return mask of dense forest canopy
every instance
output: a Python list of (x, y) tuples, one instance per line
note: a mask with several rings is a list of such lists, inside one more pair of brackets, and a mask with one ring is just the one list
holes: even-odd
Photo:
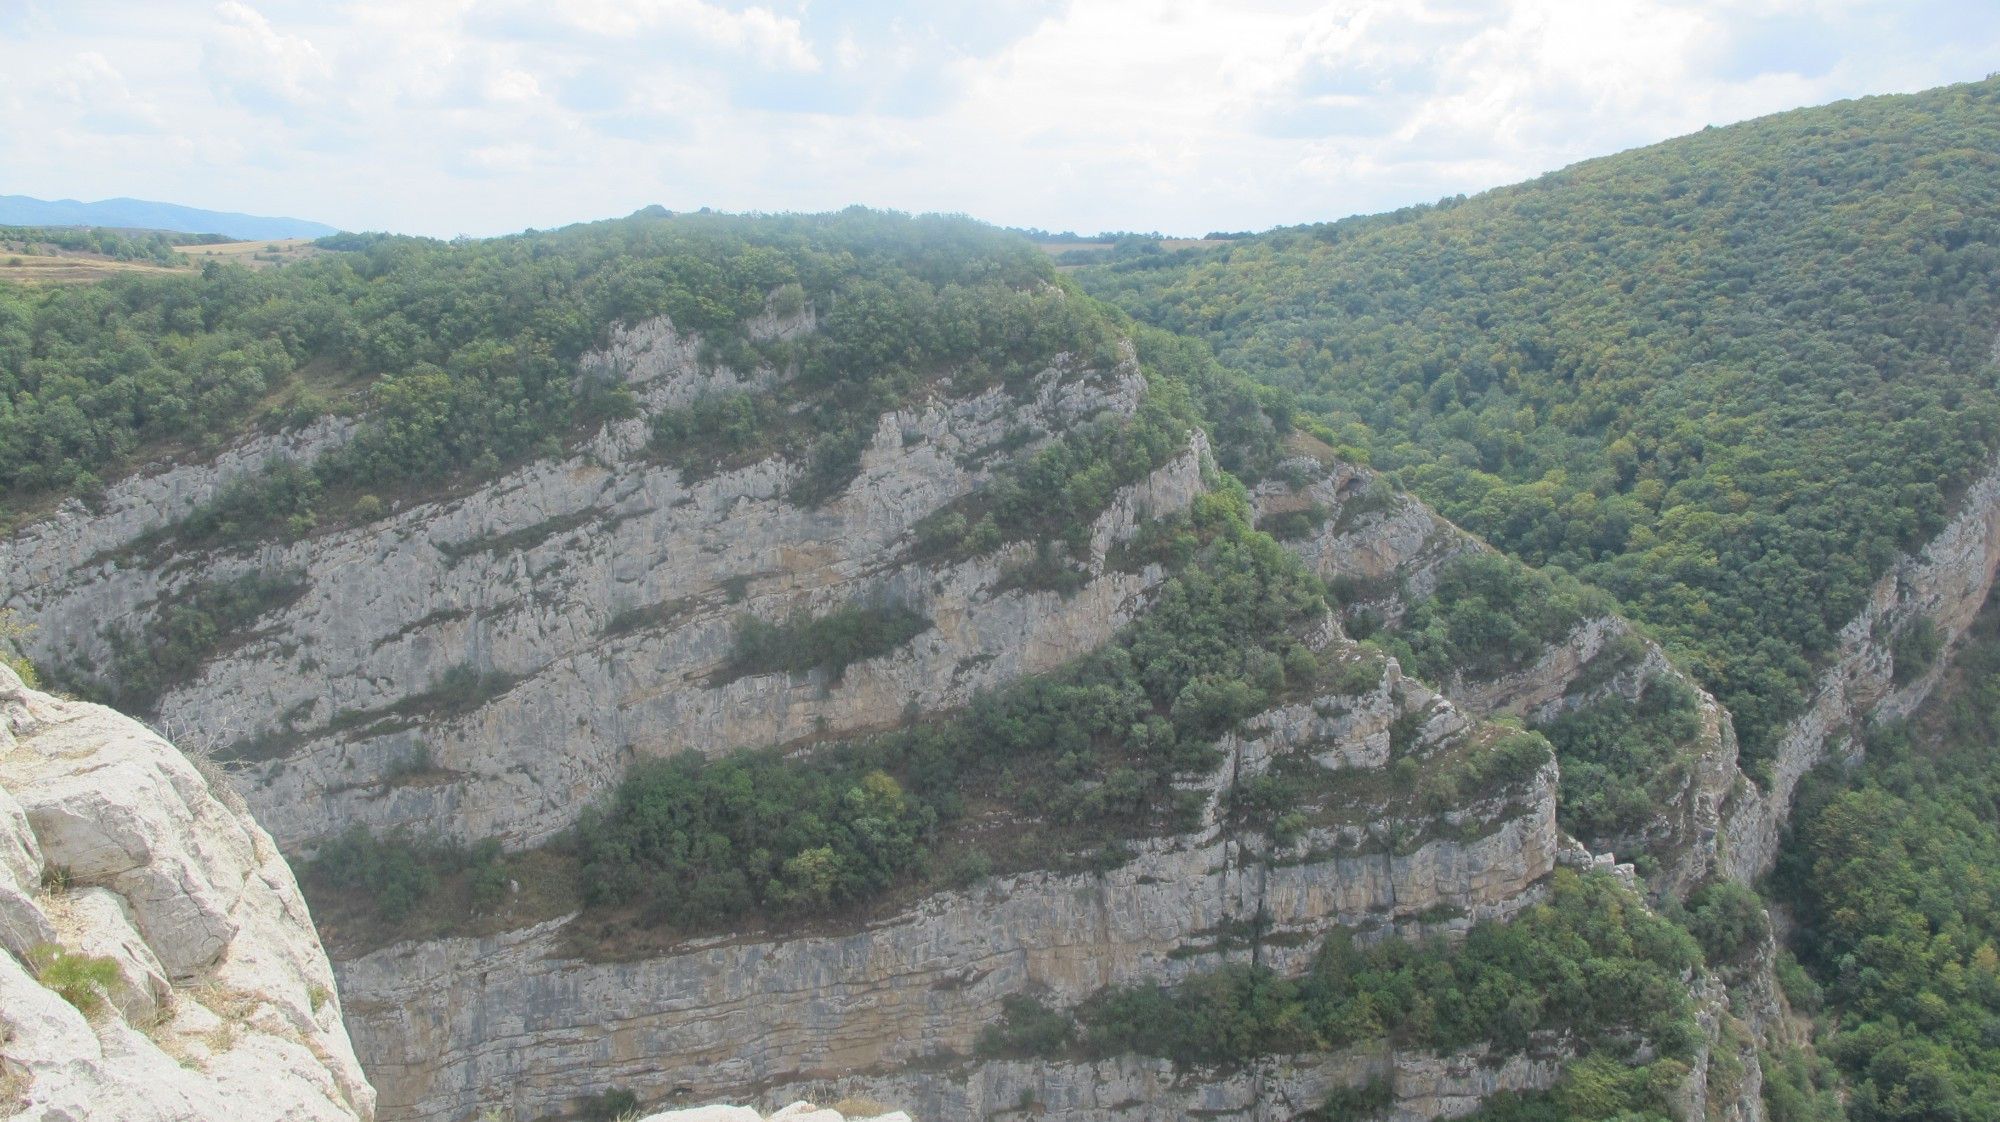
[(1956, 494), (2000, 446), (1994, 334), (2000, 318), (2000, 79), (1791, 112), (1577, 165), (1515, 187), (1383, 215), (1278, 231), (1213, 250), (1146, 254), (1076, 274), (1088, 289), (1148, 322), (1208, 339), (1224, 362), (1291, 392), (1331, 439), (1390, 469), (1453, 520), (1531, 564), (1559, 566), (1614, 593), (1632, 615), (1652, 625), (1732, 711), (1752, 772), (1810, 684), (1815, 667), (1897, 550), (1913, 547), (1943, 526)]

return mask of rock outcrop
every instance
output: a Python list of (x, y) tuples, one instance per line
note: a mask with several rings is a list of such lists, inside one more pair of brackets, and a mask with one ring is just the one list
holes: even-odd
[[(1669, 680), (1690, 692), (1700, 713), (1699, 735), (1682, 752), (1686, 778), (1679, 789), (1663, 797), (1657, 817), (1636, 835), (1587, 839), (1598, 851), (1653, 857), (1652, 891), (1682, 895), (1719, 870), (1722, 805), (1743, 779), (1737, 765), (1737, 745), (1725, 711), (1716, 700), (1670, 661), (1658, 645), (1616, 615), (1582, 619), (1563, 639), (1548, 646), (1527, 666), (1495, 678), (1472, 678), (1457, 673), (1437, 685), (1465, 714), (1481, 718), (1507, 715), (1539, 726), (1570, 711), (1616, 697), (1635, 703), (1652, 681)], [(1292, 536), (1287, 545), (1341, 594), (1347, 621), (1366, 619), (1371, 627), (1394, 628), (1412, 606), (1432, 596), (1447, 565), (1468, 553), (1491, 549), (1405, 493), (1397, 492), (1368, 468), (1302, 457), (1285, 463), (1285, 477), (1263, 482), (1253, 494), (1260, 522), (1295, 511), (1310, 511), (1309, 532)]]
[[(1779, 739), (1765, 785), (1756, 784), (1740, 770), (1737, 744), (1727, 711), (1621, 618), (1589, 618), (1527, 668), (1496, 680), (1451, 679), (1438, 685), (1463, 711), (1474, 716), (1511, 715), (1539, 722), (1614, 693), (1635, 700), (1651, 679), (1668, 678), (1693, 691), (1701, 716), (1701, 733), (1686, 751), (1686, 783), (1642, 834), (1599, 844), (1653, 855), (1657, 863), (1653, 889), (1681, 895), (1713, 874), (1748, 881), (1770, 869), (1798, 780), (1830, 755), (1858, 752), (1860, 734), (1872, 720), (1907, 716), (1929, 695), (1945, 660), (1899, 687), (1894, 683), (1894, 638), (1918, 615), (1931, 619), (1947, 651), (1983, 605), (2000, 565), (2000, 463), (1965, 492), (1953, 521), (1917, 553), (1903, 556), (1879, 579), (1862, 611), (1844, 627), (1813, 694)], [(1489, 548), (1405, 494), (1396, 493), (1367, 468), (1300, 458), (1285, 465), (1300, 485), (1275, 479), (1253, 493), (1260, 520), (1304, 509), (1315, 513), (1315, 529), (1287, 544), (1344, 595), (1348, 615), (1392, 627), (1412, 604), (1432, 594), (1443, 566), (1467, 551)]]
[[(1279, 1118), (1372, 1078), (1390, 1080), (1396, 1119), (1464, 1114), (1494, 1090), (1549, 1087), (1569, 1051), (1556, 1039), (1514, 1056), (1356, 1051), (1194, 1074), (1155, 1063), (960, 1060), (1013, 993), (1069, 1004), (1107, 986), (1251, 961), (1296, 971), (1335, 924), (1375, 937), (1462, 929), (1527, 905), (1558, 858), (1596, 864), (1645, 852), (1651, 891), (1679, 895), (1717, 873), (1747, 878), (1769, 867), (1796, 779), (1830, 752), (1848, 751), (1871, 714), (1908, 712), (1936, 678), (1893, 684), (1893, 636), (1918, 614), (1954, 638), (1984, 598), (2000, 555), (2000, 473), (1971, 488), (1948, 531), (1885, 577), (1780, 746), (1767, 789), (1742, 774), (1728, 714), (1621, 618), (1588, 618), (1526, 665), (1495, 680), (1451, 676), (1433, 692), (1386, 663), (1374, 685), (1276, 704), (1227, 737), (1198, 830), (1137, 841), (1131, 861), (1100, 875), (1018, 869), (838, 927), (700, 937), (636, 962), (580, 959), (560, 919), (501, 934), (382, 947), (338, 967), (357, 1048), (381, 1089), (384, 1118), (456, 1121), (495, 1105), (519, 1119), (561, 1112), (606, 1087), (633, 1087), (652, 1103), (739, 1096), (881, 1099), (929, 1120), (1039, 1107), (1064, 1119)], [(107, 619), (143, 626), (206, 585), (254, 574), (283, 574), (296, 591), (161, 697), (162, 724), (217, 750), (287, 851), (300, 854), (355, 822), (531, 845), (551, 839), (642, 756), (812, 741), (880, 728), (907, 710), (938, 711), (1099, 646), (1143, 610), (1164, 573), (1118, 566), (1115, 548), (1149, 518), (1188, 507), (1213, 478), (1205, 439), (1113, 498), (1091, 526), (1082, 587), (1069, 596), (1008, 585), (1030, 542), (944, 559), (917, 540), (923, 518), (978, 491), (1057, 432), (1138, 408), (1146, 383), (1130, 357), (1107, 369), (1060, 360), (1021, 386), (935, 393), (878, 419), (851, 484), (815, 506), (787, 500), (801, 469), (775, 459), (701, 474), (657, 462), (643, 418), (610, 424), (564, 459), (530, 464), (460, 495), (403, 504), (378, 520), (256, 548), (177, 549), (162, 529), (266, 460), (310, 460), (351, 436), (350, 421), (248, 442), (207, 465), (164, 468), (112, 486), (94, 516), (75, 504), (0, 545), (0, 601), (32, 626), (31, 654), (55, 665), (106, 666), (114, 653)], [(1666, 678), (1694, 691), (1701, 727), (1654, 821), (1633, 835), (1566, 843), (1555, 821), (1555, 767), (1421, 815), (1383, 781), (1399, 752), (1445, 767), (1506, 736), (1493, 717), (1534, 724)], [(121, 867), (80, 816), (17, 828), (25, 870), (59, 844), (86, 873), (64, 897), (35, 892), (39, 871), (0, 896), (0, 941), (23, 954), (53, 937), (119, 964), (114, 1019), (124, 1026), (202, 1021), (183, 991), (239, 957), (231, 903), (174, 903), (174, 877)], [(1394, 628), (1458, 556), (1486, 547), (1361, 467), (1297, 460), (1253, 492), (1259, 520), (1289, 517), (1287, 544), (1330, 583), (1351, 623)], [(725, 673), (739, 614), (774, 620), (857, 602), (896, 604), (931, 621), (915, 640), (837, 676)], [(626, 383), (646, 411), (679, 408), (707, 394), (770, 391), (790, 372), (703, 367), (698, 342), (659, 319), (617, 329), (577, 376)], [(1320, 770), (1304, 823), (1283, 836), (1230, 812), (1223, 793), (1275, 761), (1308, 758)], [(1741, 1081), (1690, 1078), (1689, 1115), (1757, 1117), (1753, 1056)], [(1701, 980), (1710, 1053), (1744, 1060), (1723, 991)], [(328, 1100), (365, 1115), (367, 1091), (346, 1052), (327, 1046)], [(201, 1054), (209, 1027), (170, 1034), (218, 1074), (243, 1047)], [(275, 999), (245, 1008), (273, 1041), (297, 1009)], [(752, 325), (761, 338), (813, 331), (811, 311)], [(339, 1026), (339, 1005), (307, 993), (308, 1021)], [(277, 861), (269, 842), (247, 825), (257, 863)], [(1331, 620), (1317, 643), (1353, 652)]]
[[(1201, 491), (1206, 441), (1193, 432), (1186, 453), (1116, 496), (1093, 526), (1089, 581), (1072, 595), (994, 587), (1030, 542), (949, 563), (925, 560), (911, 532), (922, 517), (988, 483), (1002, 464), (1095, 417), (1131, 414), (1146, 385), (1130, 356), (1110, 370), (1059, 362), (1020, 390), (949, 391), (879, 419), (855, 480), (816, 508), (783, 497), (800, 468), (775, 458), (700, 479), (652, 460), (644, 418), (613, 424), (569, 459), (533, 463), (458, 498), (410, 505), (382, 520), (292, 543), (145, 558), (112, 556), (160, 524), (139, 517), (141, 495), (184, 495), (235, 476), (218, 464), (191, 482), (172, 470), (113, 488), (111, 526), (65, 518), (31, 529), (0, 557), (0, 602), (33, 628), (30, 651), (43, 665), (107, 665), (112, 654), (107, 622), (141, 625), (200, 586), (253, 574), (285, 574), (298, 592), (159, 702), (162, 728), (199, 731), (232, 766), (238, 787), (287, 852), (301, 852), (356, 822), (385, 830), (405, 825), (525, 847), (548, 839), (622, 776), (634, 757), (790, 742), (879, 728), (913, 705), (929, 712), (964, 704), (976, 690), (1039, 672), (1102, 644), (1142, 606), (1161, 571), (1126, 572), (1106, 564), (1106, 553), (1146, 515), (1181, 510)], [(842, 676), (761, 674), (720, 681), (740, 614), (775, 620), (858, 602), (892, 603), (921, 613), (934, 625), (891, 655), (853, 665)], [(700, 393), (769, 386), (783, 375), (770, 369), (742, 375), (696, 363), (696, 345), (661, 319), (615, 333), (613, 347), (584, 361), (592, 375), (624, 377), (648, 407), (684, 404)], [(772, 334), (810, 329), (802, 322), (765, 325)]]
[(310, 1122), (363, 1122), (373, 1117), (375, 1096), (351, 1050), (333, 977), (290, 870), (274, 844), (229, 791), (215, 791), (183, 754), (138, 723), (102, 706), (61, 700), (26, 688), (12, 671), (0, 665), (0, 1040), (0, 1115), (53, 1122), (232, 1122), (250, 1118)]
[[(1170, 983), (1223, 963), (1258, 961), (1289, 973), (1304, 969), (1321, 935), (1339, 924), (1372, 936), (1457, 929), (1525, 907), (1556, 862), (1553, 761), (1428, 816), (1410, 813), (1407, 793), (1385, 787), (1391, 725), (1411, 714), (1412, 742), (1393, 749), (1433, 771), (1475, 758), (1507, 730), (1475, 724), (1387, 662), (1367, 689), (1272, 708), (1224, 742), (1228, 757), (1207, 782), (1206, 827), (1195, 833), (1144, 840), (1128, 863), (1103, 873), (1013, 872), (967, 889), (936, 893), (893, 915), (849, 930), (695, 938), (668, 954), (630, 962), (592, 962), (564, 956), (563, 920), (501, 935), (394, 945), (338, 966), (354, 1033), (389, 1117), (445, 1122), (497, 1105), (522, 1118), (557, 1112), (609, 1085), (632, 1089), (651, 1102), (677, 1093), (703, 1098), (763, 1087), (779, 1096), (807, 1081), (868, 1072), (875, 1099), (915, 1106), (917, 1117), (979, 1117), (958, 1108), (1012, 1079), (955, 1066), (1013, 993), (1034, 993), (1057, 1005), (1075, 1003), (1106, 986), (1152, 979)], [(1314, 760), (1322, 775), (1299, 836), (1281, 846), (1224, 811), (1229, 787), (1286, 756)], [(1146, 1101), (1164, 1112), (1173, 1098)]]
[[(1871, 721), (1909, 716), (1936, 685), (1947, 659), (1897, 685), (1895, 638), (1920, 617), (1930, 620), (1948, 652), (1986, 600), (2000, 565), (2000, 463), (1965, 492), (1950, 524), (1917, 552), (1903, 556), (1878, 580), (1861, 612), (1845, 626), (1804, 710), (1783, 730), (1761, 786), (1742, 771), (1729, 713), (1666, 658), (1658, 646), (1615, 617), (1587, 619), (1523, 670), (1489, 682), (1454, 679), (1441, 684), (1444, 693), (1469, 715), (1513, 714), (1537, 722), (1614, 694), (1635, 701), (1650, 680), (1670, 679), (1694, 692), (1700, 732), (1683, 754), (1685, 780), (1641, 833), (1598, 845), (1653, 857), (1652, 891), (1680, 896), (1716, 875), (1748, 882), (1771, 869), (1799, 779), (1831, 756), (1855, 757)], [(1288, 465), (1302, 484), (1268, 481), (1254, 495), (1261, 518), (1310, 509), (1316, 527), (1290, 546), (1347, 595), (1348, 613), (1393, 626), (1412, 604), (1434, 592), (1441, 568), (1466, 550), (1487, 548), (1407, 495), (1394, 494), (1364, 468), (1302, 460)], [(1712, 978), (1699, 982), (1706, 1044), (1682, 1099), (1685, 1116), (1749, 1122), (1763, 1117), (1756, 1041), (1772, 1037), (1783, 1019), (1773, 970), (1775, 947), (1767, 943), (1757, 964), (1726, 988)], [(1741, 1072), (1723, 1079), (1711, 1069)]]

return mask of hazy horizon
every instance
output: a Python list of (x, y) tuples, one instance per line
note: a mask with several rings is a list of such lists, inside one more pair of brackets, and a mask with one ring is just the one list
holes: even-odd
[(1611, 7), (1568, 0), (1362, 0), (1336, 4), (1013, 0), (962, 13), (899, 0), (739, 4), (693, 0), (450, 0), (313, 4), (293, 0), (57, 5), (31, 0), (0, 11), (0, 33), (19, 62), (0, 78), (0, 193), (86, 201), (117, 197), (437, 236), (496, 234), (617, 216), (654, 203), (677, 211), (829, 211), (849, 205), (968, 215), (997, 225), (1062, 231), (1153, 230), (1185, 236), (1333, 219), (1488, 189), (1583, 160), (1798, 106), (1978, 79), (2000, 64), (2000, 10), (1968, 0), (1728, 3), (1640, 0)]

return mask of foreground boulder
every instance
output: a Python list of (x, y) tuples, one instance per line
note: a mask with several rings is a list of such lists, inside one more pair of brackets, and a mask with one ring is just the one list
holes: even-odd
[(147, 1122), (265, 1119), (292, 1122), (351, 1122), (373, 1118), (375, 1096), (350, 1048), (331, 971), (291, 872), (269, 837), (232, 795), (219, 794), (184, 755), (141, 724), (102, 706), (57, 699), (27, 688), (13, 671), (0, 664), (0, 1117), (69, 1122), (94, 1119)]

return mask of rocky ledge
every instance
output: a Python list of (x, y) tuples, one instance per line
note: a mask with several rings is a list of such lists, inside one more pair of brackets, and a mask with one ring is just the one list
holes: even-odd
[(14, 672), (0, 665), (0, 1001), (0, 1117), (56, 1121), (203, 1122), (252, 1118), (288, 1122), (354, 1122), (373, 1118), (375, 1097), (351, 1049), (329, 965), (294, 879), (276, 847), (234, 796), (209, 784), (184, 755), (139, 723), (103, 706), (64, 701), (27, 688)]

